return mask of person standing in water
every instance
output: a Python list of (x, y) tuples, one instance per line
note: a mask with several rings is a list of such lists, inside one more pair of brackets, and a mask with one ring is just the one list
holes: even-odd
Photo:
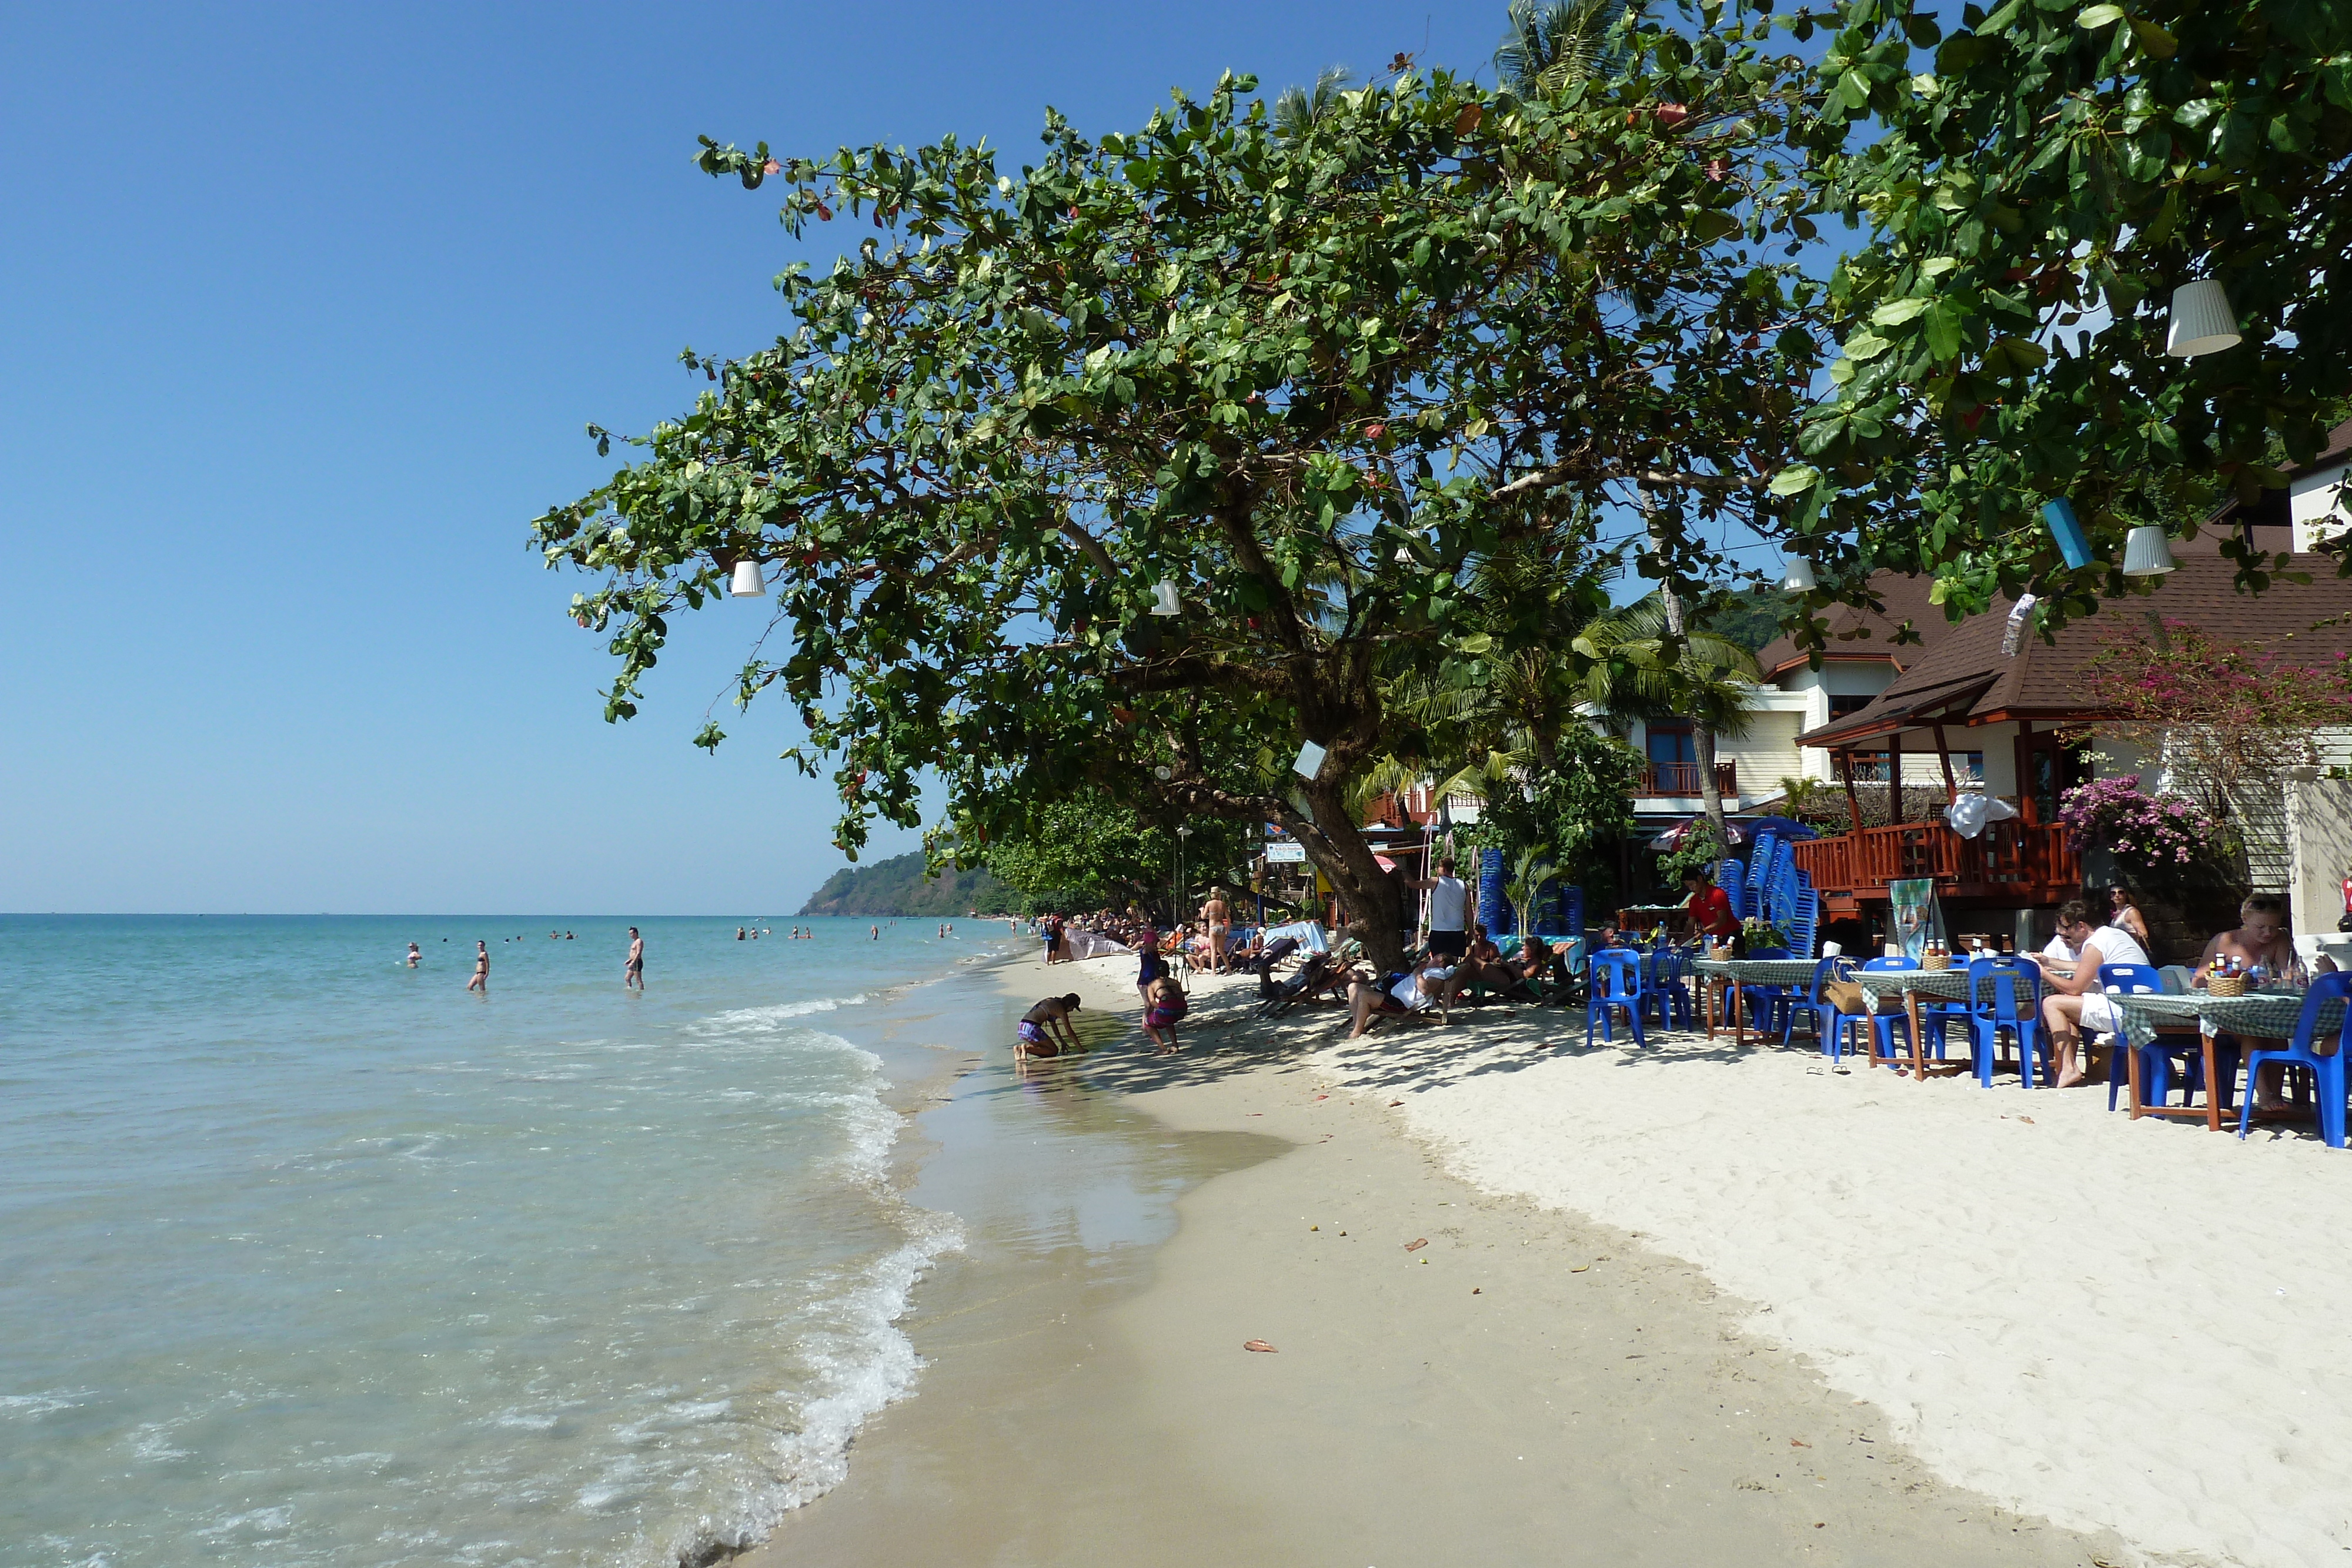
[(405, 960), (406, 966), (413, 969), (419, 967), (421, 961), (421, 953), (416, 943), (412, 942), (408, 946), (408, 949)]
[(643, 973), (643, 942), (636, 927), (629, 927), (630, 944), (625, 966), (625, 988), (634, 988), (641, 992), (644, 988)]
[(478, 940), (478, 956), (475, 970), (467, 988), (469, 992), (478, 990), (487, 996), (487, 981), (489, 971), (490, 962), (486, 941)]

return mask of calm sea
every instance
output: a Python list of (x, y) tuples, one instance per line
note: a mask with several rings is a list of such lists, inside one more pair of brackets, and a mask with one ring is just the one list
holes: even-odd
[[(959, 1240), (956, 1220), (906, 1203), (885, 1176), (898, 1118), (883, 1104), (883, 1061), (844, 1037), (883, 993), (1003, 947), (1003, 925), (897, 921), (874, 943), (866, 921), (765, 919), (772, 935), (738, 942), (738, 920), (646, 920), (647, 992), (623, 992), (625, 922), (572, 917), (0, 917), (0, 1565), (668, 1563), (759, 1530), (837, 1479), (858, 1424), (907, 1385), (917, 1358), (894, 1322), (928, 1263)], [(488, 998), (465, 993), (477, 937), (493, 956)], [(399, 962), (410, 940), (425, 953), (419, 971)]]

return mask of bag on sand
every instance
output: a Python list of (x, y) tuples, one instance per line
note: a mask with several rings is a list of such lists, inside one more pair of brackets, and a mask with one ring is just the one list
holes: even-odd
[[(1858, 983), (1850, 979), (1825, 980), (1822, 988), (1822, 999), (1835, 1007), (1840, 1013), (1851, 1016), (1863, 1016), (1873, 1012), (1867, 998)], [(1885, 997), (1874, 1010), (1882, 1015), (1903, 1012), (1903, 1004), (1897, 997)]]

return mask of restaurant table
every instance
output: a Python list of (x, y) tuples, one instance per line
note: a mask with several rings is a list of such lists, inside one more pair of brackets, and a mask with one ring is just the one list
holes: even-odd
[(1717, 995), (1727, 997), (1727, 1009), (1735, 1045), (1745, 1045), (1745, 1035), (1738, 988), (1748, 984), (1809, 988), (1817, 959), (1718, 959), (1700, 958), (1691, 964), (1692, 972), (1716, 983), (1702, 987), (1706, 1006), (1707, 1036), (1712, 1040), (1717, 1032)]
[[(2200, 989), (2181, 993), (2109, 993), (2108, 998), (2131, 1048), (2128, 1077), (2132, 1114), (2204, 1119), (2209, 1128), (2219, 1131), (2233, 1085), (2219, 1084), (2216, 1039), (2224, 1033), (2240, 1039), (2290, 1038), (2299, 1023), (2306, 992), (2300, 988), (2250, 991), (2240, 997), (2217, 997)], [(2154, 1042), (2158, 1032), (2179, 1032), (2178, 1024), (2193, 1019), (2200, 1034), (2207, 1099), (2205, 1106), (2150, 1106), (2143, 1103), (2138, 1049)], [(2343, 1001), (2324, 1002), (2315, 1021), (2315, 1038), (2342, 1030), (2347, 1011)], [(2168, 1020), (2177, 1027), (2172, 1030), (2162, 1030)]]
[[(1851, 976), (1863, 992), (1874, 1014), (1887, 998), (1900, 996), (1909, 1028), (1912, 1073), (1916, 1081), (1925, 1081), (1927, 1065), (1920, 998), (1928, 996), (1944, 1001), (1969, 1002), (1969, 970), (1962, 965), (1941, 970), (1857, 970)], [(1866, 1055), (1874, 1066), (1878, 1061), (1874, 1050)]]

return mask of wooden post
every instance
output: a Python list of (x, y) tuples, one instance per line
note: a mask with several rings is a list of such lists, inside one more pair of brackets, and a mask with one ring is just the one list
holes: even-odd
[(1887, 784), (1890, 812), (1890, 825), (1899, 825), (1904, 820), (1901, 789), (1901, 731), (1899, 727), (1887, 737), (1888, 776)]
[(1957, 801), (1958, 795), (1944, 725), (1939, 721), (1934, 727), (1934, 733), (1948, 794), (1948, 806)]
[(2021, 718), (2018, 723), (2017, 737), (2013, 745), (2015, 768), (2020, 799), (2021, 822), (2026, 826), (2041, 826), (2032, 787), (2032, 761), (2030, 740), (2032, 731), (2032, 720)]
[(1843, 748), (1834, 754), (1842, 772), (1850, 815), (1850, 831), (1858, 835), (1862, 829), (1857, 794), (1853, 774), (1853, 756), (1850, 748)]

